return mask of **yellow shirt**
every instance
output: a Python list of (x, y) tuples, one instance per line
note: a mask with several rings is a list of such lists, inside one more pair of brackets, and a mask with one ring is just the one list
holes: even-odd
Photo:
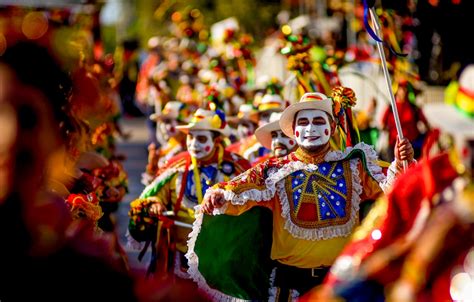
[[(375, 200), (382, 192), (378, 182), (366, 172), (359, 159), (350, 159), (357, 162), (350, 165), (349, 160), (343, 164), (345, 177), (347, 184), (347, 191), (352, 191), (345, 196), (351, 200), (347, 200), (346, 212), (350, 213), (353, 224), (345, 222), (348, 227), (344, 230), (342, 221), (336, 226), (338, 217), (334, 218), (336, 222), (334, 229), (340, 228), (344, 234), (319, 237), (310, 234), (303, 238), (306, 230), (314, 233), (319, 229), (332, 230), (331, 222), (320, 221), (317, 227), (301, 227), (305, 222), (299, 221), (295, 214), (291, 214), (296, 212), (294, 208), (290, 209), (289, 213), (281, 206), (292, 202), (288, 196), (292, 194), (289, 184), (288, 176), (284, 177), (281, 181), (285, 182), (285, 192), (277, 190), (273, 197), (266, 201), (247, 200), (243, 205), (230, 202), (226, 202), (225, 214), (232, 215), (238, 215), (255, 206), (265, 206), (273, 211), (273, 240), (271, 252), (271, 258), (287, 265), (303, 268), (310, 268), (322, 266), (330, 266), (348, 241), (353, 230), (359, 223), (358, 211), (351, 209), (353, 199), (351, 194), (357, 194), (354, 188), (356, 181), (361, 185), (357, 200)], [(229, 185), (214, 186), (214, 189), (232, 190), (239, 195), (245, 191)], [(258, 185), (259, 181), (252, 178), (251, 182)], [(324, 214), (318, 209), (319, 218)], [(297, 225), (301, 224), (299, 230), (294, 231)], [(377, 170), (379, 179), (381, 171)], [(299, 197), (308, 199), (312, 196), (303, 197)], [(351, 171), (353, 167), (358, 171)], [(324, 222), (328, 225), (320, 225)]]

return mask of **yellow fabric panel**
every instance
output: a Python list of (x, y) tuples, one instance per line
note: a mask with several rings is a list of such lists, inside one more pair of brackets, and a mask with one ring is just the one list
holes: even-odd
[(225, 214), (230, 215), (237, 216), (256, 206), (261, 206), (269, 208), (271, 210), (273, 210), (273, 206), (274, 202), (271, 200), (269, 201), (264, 201), (260, 202), (250, 201), (246, 203), (243, 205), (234, 205), (229, 202), (228, 203), (227, 210), (226, 208)]
[(327, 266), (332, 265), (336, 258), (350, 238), (350, 236), (346, 237), (332, 238), (333, 239), (315, 241), (300, 239), (296, 238), (284, 229), (285, 221), (281, 215), (281, 208), (278, 200), (277, 210), (273, 212), (273, 242), (271, 252), (271, 258), (280, 262), (286, 265), (294, 266), (302, 268), (311, 268), (321, 266)]
[[(342, 250), (352, 236), (333, 238), (325, 240), (314, 241), (296, 238), (284, 229), (285, 221), (281, 214), (281, 205), (277, 195), (269, 201), (263, 202), (250, 201), (243, 205), (235, 205), (229, 204), (225, 214), (232, 215), (239, 215), (255, 206), (265, 206), (273, 211), (273, 240), (271, 252), (271, 258), (287, 265), (303, 268), (311, 268), (321, 266), (330, 266)], [(361, 202), (368, 199), (374, 200), (384, 192), (377, 183), (363, 168), (361, 163), (358, 168), (363, 190), (361, 197)], [(243, 191), (237, 186), (225, 187), (235, 192)], [(355, 229), (358, 224), (353, 225)]]
[(366, 200), (375, 200), (384, 193), (383, 192), (383, 191), (376, 180), (372, 178), (362, 166), (362, 163), (359, 162), (358, 169), (361, 182), (361, 185), (363, 189), (363, 191), (360, 197), (361, 197), (361, 203)]

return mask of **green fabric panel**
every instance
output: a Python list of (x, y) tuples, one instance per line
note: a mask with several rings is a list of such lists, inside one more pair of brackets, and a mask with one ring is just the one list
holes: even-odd
[(371, 177), (375, 179), (372, 174), (367, 165), (367, 159), (364, 152), (360, 149), (353, 149), (343, 160), (358, 158), (361, 160), (363, 166), (366, 171)]
[(231, 296), (243, 299), (254, 300), (268, 300), (269, 278), (272, 267), (270, 257), (272, 238), (272, 213), (269, 209), (261, 207), (255, 207), (239, 216), (220, 215), (214, 216), (204, 215), (202, 227), (196, 242), (195, 251), (199, 258), (199, 270), (206, 280), (209, 286)]
[(171, 180), (176, 173), (174, 173), (161, 181), (147, 191), (141, 194), (140, 198), (146, 198), (151, 196), (155, 196), (164, 185)]

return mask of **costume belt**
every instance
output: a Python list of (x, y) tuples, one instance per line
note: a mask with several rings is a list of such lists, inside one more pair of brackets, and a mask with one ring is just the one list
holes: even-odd
[(305, 293), (313, 287), (318, 285), (322, 283), (324, 279), (330, 268), (329, 266), (323, 266), (312, 268), (301, 268), (293, 266), (289, 266), (276, 261), (275, 283), (274, 285), (281, 288), (296, 289), (301, 294)]

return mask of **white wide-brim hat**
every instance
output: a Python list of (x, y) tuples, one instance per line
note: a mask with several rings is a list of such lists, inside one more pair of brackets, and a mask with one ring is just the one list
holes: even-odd
[(193, 117), (190, 123), (186, 125), (182, 125), (175, 127), (180, 131), (187, 134), (192, 130), (206, 130), (218, 132), (225, 136), (230, 136), (230, 129), (226, 122), (224, 114), (219, 115), (216, 111), (206, 110), (199, 108), (193, 116)]
[(271, 132), (281, 130), (279, 122), (282, 114), (281, 112), (279, 113), (273, 112), (270, 117), (269, 123), (266, 124), (256, 129), (255, 134), (256, 137), (258, 141), (259, 142), (266, 148), (271, 150), (272, 140)]
[(284, 99), (278, 94), (272, 94), (266, 93), (268, 94), (263, 95), (262, 99), (258, 102), (257, 107), (257, 108), (259, 112), (272, 111), (281, 111), (286, 107), (286, 103)]
[(294, 138), (293, 123), (296, 115), (299, 111), (304, 110), (320, 110), (326, 112), (334, 121), (333, 110), (333, 104), (332, 99), (321, 93), (306, 93), (301, 97), (300, 101), (291, 105), (284, 110), (281, 117), (279, 122), (281, 130), (290, 138)]
[(470, 118), (461, 112), (453, 105), (442, 103), (425, 104), (422, 109), (425, 116), (430, 125), (435, 128), (438, 128), (442, 131), (450, 134), (460, 139), (474, 139), (474, 118)]

